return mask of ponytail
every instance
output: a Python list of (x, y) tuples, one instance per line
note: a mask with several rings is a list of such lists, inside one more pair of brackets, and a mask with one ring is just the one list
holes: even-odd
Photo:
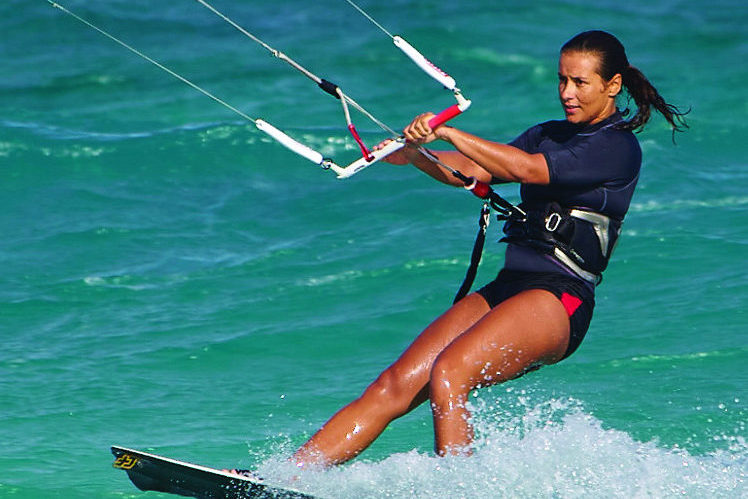
[(637, 131), (641, 130), (650, 118), (652, 106), (666, 119), (673, 129), (673, 133), (677, 131), (682, 132), (688, 127), (684, 117), (687, 112), (682, 112), (672, 104), (667, 103), (641, 71), (630, 65), (623, 70), (622, 77), (623, 84), (636, 105), (637, 111), (635, 115), (621, 126), (622, 129)]
[[(682, 112), (675, 106), (666, 102), (641, 71), (629, 64), (623, 45), (616, 37), (609, 33), (602, 31), (587, 31), (577, 35), (565, 43), (560, 52), (586, 52), (598, 55), (600, 62), (599, 74), (607, 82), (617, 74), (621, 74), (623, 84), (629, 95), (633, 99), (637, 109), (633, 117), (618, 126), (622, 129), (640, 132), (651, 117), (651, 107), (663, 115), (673, 129), (673, 135), (677, 131), (682, 132), (689, 127), (684, 119), (688, 111)], [(623, 111), (624, 117), (630, 111), (627, 109)]]

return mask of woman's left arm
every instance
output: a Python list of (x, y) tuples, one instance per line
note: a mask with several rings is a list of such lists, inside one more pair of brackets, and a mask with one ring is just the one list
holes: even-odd
[(407, 140), (419, 144), (424, 144), (437, 140), (442, 140), (451, 144), (461, 153), (472, 160), (496, 178), (512, 182), (532, 184), (548, 184), (550, 180), (549, 169), (544, 155), (539, 153), (530, 154), (515, 147), (486, 140), (456, 128), (445, 126), (441, 126), (432, 131), (427, 122), (434, 114), (427, 113), (420, 116), (409, 125), (403, 132)]

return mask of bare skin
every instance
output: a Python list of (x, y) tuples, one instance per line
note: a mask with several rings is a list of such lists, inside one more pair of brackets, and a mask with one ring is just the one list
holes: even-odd
[(464, 403), (470, 391), (480, 385), (487, 386), (513, 378), (535, 363), (552, 363), (560, 359), (568, 344), (569, 322), (562, 304), (552, 293), (542, 290), (531, 290), (520, 294), (504, 302), (492, 310), (480, 295), (472, 294), (453, 306), (423, 331), (401, 356), (372, 383), (361, 396), (332, 417), (294, 456), (299, 465), (310, 462), (328, 465), (342, 463), (354, 457), (368, 447), (392, 420), (405, 414), (427, 400), (431, 399), (436, 439), (435, 444), (438, 455), (462, 452), (473, 438)]
[[(407, 413), (425, 401), (430, 400), (434, 423), (435, 449), (438, 455), (467, 454), (474, 435), (466, 403), (471, 390), (509, 380), (536, 366), (555, 363), (563, 357), (569, 342), (569, 318), (561, 302), (550, 292), (543, 290), (528, 290), (509, 298), (492, 309), (479, 294), (471, 294), (450, 308), (428, 326), (393, 364), (383, 371), (361, 396), (340, 410), (307, 442), (292, 456), (299, 467), (312, 464), (333, 465), (352, 459), (369, 446), (393, 420)], [(450, 143), (456, 150), (437, 153), (440, 160), (467, 175), (487, 182), (493, 177), (513, 182), (546, 184), (550, 182), (548, 168), (542, 154), (529, 154), (511, 146), (488, 141), (452, 127), (442, 126), (432, 131), (427, 122), (434, 114), (428, 113), (416, 117), (403, 131), (408, 143), (423, 145), (439, 139)], [(621, 89), (621, 76), (616, 74), (610, 81), (604, 81), (597, 71), (599, 60), (597, 54), (570, 52), (561, 54), (559, 62), (559, 97), (568, 122), (593, 124), (603, 120), (615, 112), (615, 98)], [(422, 155), (415, 147), (409, 146), (390, 155), (386, 160), (393, 164), (412, 164), (441, 182), (462, 186), (448, 172)]]

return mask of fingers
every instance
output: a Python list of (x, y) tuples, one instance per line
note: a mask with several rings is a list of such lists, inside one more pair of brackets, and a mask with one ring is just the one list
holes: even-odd
[(378, 144), (372, 147), (372, 151), (376, 151), (381, 149), (385, 147), (388, 144), (394, 140), (390, 138), (387, 138)]
[[(439, 138), (429, 125), (429, 122), (435, 115), (429, 112), (418, 116), (404, 129), (403, 134), (406, 139), (406, 147), (393, 152), (382, 159), (384, 162), (397, 165), (405, 165), (413, 162), (418, 157), (417, 146), (431, 142)], [(372, 150), (376, 151), (380, 150), (394, 140), (389, 137), (373, 147)]]
[[(406, 147), (397, 150), (382, 158), (381, 159), (383, 162), (396, 165), (405, 165), (409, 164), (412, 160), (407, 149), (410, 149)], [(376, 151), (384, 147), (388, 144), (394, 140), (392, 139), (385, 139), (385, 140), (376, 145), (372, 149)]]
[(406, 139), (410, 142), (418, 144), (423, 144), (431, 142), (437, 138), (433, 131), (428, 124), (429, 120), (435, 115), (432, 113), (423, 113), (415, 118), (404, 130), (403, 133)]

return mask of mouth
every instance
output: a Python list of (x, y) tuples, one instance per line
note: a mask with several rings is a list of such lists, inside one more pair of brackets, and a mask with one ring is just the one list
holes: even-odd
[(574, 114), (580, 109), (580, 107), (575, 105), (565, 104), (563, 104), (563, 108), (565, 112), (567, 115)]

